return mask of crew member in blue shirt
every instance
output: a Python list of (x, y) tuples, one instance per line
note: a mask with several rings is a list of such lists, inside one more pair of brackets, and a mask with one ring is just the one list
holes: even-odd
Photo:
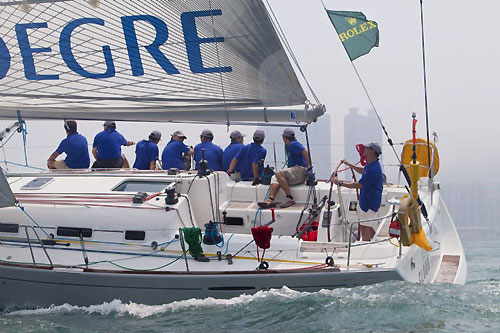
[(288, 164), (288, 168), (277, 171), (271, 180), (270, 190), (268, 199), (266, 201), (258, 203), (261, 208), (267, 208), (274, 207), (276, 204), (274, 200), (280, 188), (282, 188), (286, 196), (286, 201), (279, 206), (282, 208), (287, 208), (295, 204), (294, 198), (291, 194), (290, 186), (302, 184), (307, 180), (307, 170), (310, 166), (309, 152), (301, 143), (296, 140), (295, 133), (292, 128), (287, 128), (283, 131), (282, 138), (284, 143), (287, 148), (288, 154), (287, 158)]
[(175, 131), (172, 135), (170, 141), (164, 149), (162, 155), (162, 167), (165, 171), (171, 168), (183, 169), (183, 157), (185, 156), (189, 157), (193, 155), (194, 151), (182, 142), (187, 138), (182, 131)]
[(207, 162), (207, 168), (210, 170), (218, 171), (222, 170), (222, 162), (223, 152), (222, 148), (212, 143), (214, 136), (211, 130), (206, 129), (202, 131), (200, 137), (201, 143), (197, 144), (194, 149), (194, 159), (196, 163), (195, 169), (199, 171), (199, 164), (202, 159), (202, 151), (204, 148), (204, 158)]
[[(378, 212), (381, 205), (384, 177), (379, 160), (382, 151), (380, 145), (376, 143), (371, 143), (364, 145), (363, 155), (366, 159), (367, 163), (364, 167), (355, 165), (345, 160), (341, 162), (362, 175), (361, 179), (357, 182), (351, 182), (339, 180), (336, 175), (332, 175), (331, 182), (340, 186), (355, 189), (360, 189), (359, 206), (361, 209), (360, 220), (376, 219), (378, 216)], [(369, 221), (360, 224), (360, 231), (363, 240), (368, 241), (372, 239), (375, 234), (375, 230), (378, 226), (380, 221)]]
[(159, 157), (159, 153), (158, 144), (161, 139), (161, 134), (158, 130), (153, 130), (149, 136), (148, 140), (142, 140), (137, 143), (135, 152), (136, 154), (136, 159), (133, 167), (140, 170), (156, 170), (157, 166), (157, 162)]
[(264, 131), (260, 130), (255, 130), (253, 137), (253, 143), (243, 146), (233, 159), (227, 172), (230, 176), (233, 173), (239, 161), (241, 161), (240, 168), (241, 180), (253, 180), (252, 185), (257, 185), (261, 183), (262, 171), (262, 165), (267, 153), (266, 149), (262, 147), (265, 137)]
[[(230, 145), (226, 147), (223, 153), (222, 164), (222, 170), (228, 170), (230, 166), (232, 160), (243, 146), (244, 138), (246, 136), (239, 131), (235, 130), (230, 134), (230, 138), (231, 142)], [(231, 179), (236, 180), (241, 180), (240, 170), (241, 160), (235, 167), (231, 175)]]
[(130, 166), (124, 155), (122, 155), (121, 146), (129, 146), (134, 145), (134, 142), (126, 140), (120, 133), (116, 131), (116, 123), (113, 121), (107, 121), (103, 124), (104, 130), (96, 135), (94, 139), (92, 153), (96, 160), (92, 166), (92, 168), (104, 168), (108, 169), (115, 168), (130, 168)]
[[(50, 169), (87, 169), (90, 165), (90, 159), (88, 149), (88, 144), (86, 138), (77, 132), (77, 123), (73, 120), (66, 120), (64, 123), (64, 128), (68, 137), (62, 140), (57, 149), (48, 157), (47, 166)], [(57, 157), (63, 153), (66, 153), (66, 158), (63, 160), (56, 160)]]

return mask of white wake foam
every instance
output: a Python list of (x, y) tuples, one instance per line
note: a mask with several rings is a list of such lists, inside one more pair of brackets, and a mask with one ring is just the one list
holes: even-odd
[(230, 299), (217, 299), (213, 298), (197, 299), (191, 299), (160, 305), (148, 305), (133, 303), (124, 303), (119, 300), (115, 300), (98, 305), (93, 305), (85, 307), (81, 307), (67, 304), (57, 306), (53, 305), (47, 308), (43, 308), (31, 310), (20, 310), (11, 312), (6, 315), (12, 316), (26, 316), (56, 314), (62, 314), (76, 312), (91, 314), (99, 314), (104, 316), (114, 314), (121, 316), (128, 315), (140, 318), (144, 318), (165, 313), (182, 311), (186, 309), (209, 307), (217, 306), (222, 307), (228, 307), (236, 305), (247, 304), (255, 301), (272, 297), (291, 299), (299, 298), (311, 295), (311, 293), (294, 291), (286, 287), (279, 289), (273, 289), (269, 291), (260, 291), (252, 295), (248, 295), (244, 294)]

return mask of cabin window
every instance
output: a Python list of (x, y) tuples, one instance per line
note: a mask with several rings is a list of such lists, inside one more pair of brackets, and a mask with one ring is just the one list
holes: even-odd
[(145, 240), (145, 231), (125, 231), (125, 239), (128, 240), (141, 241)]
[(239, 217), (226, 217), (225, 219), (225, 223), (226, 225), (239, 226), (243, 226), (244, 224), (243, 218)]
[(86, 228), (63, 227), (62, 227), (58, 227), (57, 230), (57, 235), (59, 236), (72, 237), (80, 237), (80, 235), (84, 238), (91, 238), (92, 236), (92, 229)]
[(28, 182), (28, 183), (21, 187), (22, 190), (36, 190), (40, 189), (44, 187), (48, 184), (54, 180), (54, 178), (37, 178)]
[(19, 225), (17, 224), (12, 224), (0, 223), (0, 232), (7, 233), (16, 233), (16, 235), (19, 231)]
[(156, 193), (161, 192), (172, 183), (168, 182), (153, 181), (133, 180), (128, 180), (121, 183), (115, 187), (112, 191), (128, 192), (132, 192), (137, 193), (137, 192)]

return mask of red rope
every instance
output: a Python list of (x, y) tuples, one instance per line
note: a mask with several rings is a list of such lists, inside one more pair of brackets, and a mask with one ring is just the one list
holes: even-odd
[(254, 239), (257, 246), (260, 248), (264, 249), (264, 250), (269, 248), (273, 230), (273, 228), (266, 226), (260, 226), (256, 227), (252, 227), (251, 231)]

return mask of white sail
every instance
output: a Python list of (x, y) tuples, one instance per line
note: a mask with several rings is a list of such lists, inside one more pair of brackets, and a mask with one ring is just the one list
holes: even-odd
[(108, 119), (138, 121), (189, 121), (212, 122), (247, 121), (286, 121), (311, 122), (324, 113), (324, 107), (304, 109), (306, 97), (264, 5), (261, 0), (243, 0), (239, 1), (217, 0), (166, 1), (154, 0), (40, 0), (16, 1), (0, 0), (0, 85), (0, 117), (16, 117), (19, 110), (23, 118), (58, 119), (64, 118), (83, 119)]
[(13, 194), (9, 184), (4, 175), (2, 168), (0, 168), (0, 208), (14, 206), (16, 202), (16, 200)]

